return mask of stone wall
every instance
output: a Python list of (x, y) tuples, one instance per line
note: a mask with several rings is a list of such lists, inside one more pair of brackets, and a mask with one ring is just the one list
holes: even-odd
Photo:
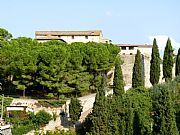
[[(125, 84), (125, 90), (127, 90), (132, 87), (132, 76), (134, 63), (135, 59), (135, 55), (130, 55), (126, 54), (128, 55), (121, 55), (121, 60), (122, 58), (123, 63), (121, 67), (122, 67), (122, 71)], [(143, 67), (144, 71), (143, 70), (144, 75), (145, 87), (149, 88), (150, 87), (152, 86), (150, 82), (150, 61), (151, 57), (148, 55), (143, 55), (144, 60), (143, 58), (144, 69)], [(160, 78), (159, 83), (163, 83), (164, 81), (163, 76), (163, 72), (162, 63), (160, 66), (161, 71), (160, 74)], [(175, 76), (175, 63), (174, 65), (172, 75), (174, 79)]]
[[(135, 60), (135, 55), (121, 55), (121, 58), (123, 62), (122, 67), (122, 71), (125, 84), (125, 90), (127, 90), (132, 87), (132, 80), (133, 68)], [(143, 75), (145, 87), (150, 87), (152, 86), (150, 82), (150, 56), (148, 55), (142, 55), (143, 71)]]
[(7, 128), (0, 130), (0, 134), (7, 135), (12, 135), (11, 128)]
[(121, 60), (122, 58), (123, 63), (121, 67), (122, 69), (123, 77), (125, 85), (125, 90), (129, 90), (127, 89), (131, 88), (132, 84), (132, 73), (135, 59), (135, 55), (132, 55), (129, 54), (125, 55), (121, 55)]

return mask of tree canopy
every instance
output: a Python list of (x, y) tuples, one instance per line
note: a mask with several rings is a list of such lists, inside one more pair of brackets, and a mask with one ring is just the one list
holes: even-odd
[(144, 86), (144, 80), (142, 66), (143, 62), (142, 64), (142, 58), (141, 53), (138, 49), (137, 52), (137, 53), (135, 57), (135, 60), (133, 68), (132, 83), (132, 87), (135, 88), (139, 87), (140, 86)]
[(76, 98), (71, 98), (71, 101), (69, 105), (69, 113), (71, 120), (71, 121), (74, 125), (76, 121), (77, 122), (79, 119), (81, 115), (82, 110), (82, 106), (81, 105), (80, 100), (79, 100)]
[(170, 79), (171, 81), (172, 77), (172, 74), (173, 62), (174, 64), (173, 59), (173, 50), (171, 44), (171, 40), (168, 38), (164, 52), (163, 61), (163, 79), (164, 77), (166, 82), (167, 81)]
[(175, 74), (176, 76), (180, 75), (180, 49), (179, 47), (178, 52), (176, 59), (176, 63)]
[(7, 31), (6, 29), (2, 28), (0, 28), (0, 41), (3, 40), (7, 40), (12, 38), (12, 34)]
[(21, 37), (16, 39), (12, 39), (7, 45), (1, 47), (0, 52), (0, 74), (1, 78), (2, 88), (5, 92), (13, 92), (17, 93), (23, 91), (24, 95), (29, 93), (41, 96), (45, 96), (49, 94), (49, 93), (53, 93), (55, 97), (59, 97), (62, 94), (74, 94), (81, 95), (85, 94), (89, 92), (95, 92), (97, 88), (97, 84), (99, 83), (98, 77), (102, 72), (110, 70), (113, 67), (115, 58), (119, 51), (119, 47), (109, 44), (96, 43), (92, 42), (88, 43), (75, 43), (69, 44), (63, 43), (56, 41), (51, 41), (42, 43), (38, 43), (37, 41), (30, 38)]
[(124, 84), (123, 77), (122, 73), (121, 64), (120, 56), (118, 55), (115, 62), (115, 69), (114, 73), (113, 86), (113, 93), (117, 96), (121, 96), (125, 93), (124, 88)]
[(150, 64), (151, 62), (150, 69), (150, 81), (152, 85), (157, 84), (159, 83), (160, 73), (160, 59), (159, 50), (157, 44), (156, 39), (155, 40), (154, 38), (152, 51), (151, 58)]

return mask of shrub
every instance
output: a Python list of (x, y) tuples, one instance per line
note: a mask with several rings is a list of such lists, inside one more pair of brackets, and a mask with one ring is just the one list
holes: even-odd
[(34, 129), (34, 127), (32, 123), (31, 124), (18, 126), (19, 127), (13, 127), (12, 130), (12, 134), (15, 135), (23, 135)]
[(61, 107), (65, 102), (65, 100), (39, 100), (38, 103), (43, 106), (46, 107)]
[(43, 110), (39, 111), (36, 115), (33, 115), (35, 116), (31, 115), (32, 121), (35, 125), (40, 126), (45, 126), (43, 125), (48, 124), (49, 121), (53, 119), (52, 118), (51, 114), (50, 114), (47, 112)]

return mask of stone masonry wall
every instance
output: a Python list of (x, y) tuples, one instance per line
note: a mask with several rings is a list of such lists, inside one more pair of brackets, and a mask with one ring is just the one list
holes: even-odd
[[(123, 78), (125, 83), (125, 90), (127, 90), (132, 87), (132, 76), (134, 63), (135, 59), (135, 55), (131, 55), (125, 54), (127, 55), (121, 55), (121, 60), (122, 58), (123, 63), (121, 67), (122, 67)], [(145, 87), (149, 88), (150, 87), (152, 86), (150, 82), (150, 61), (151, 57), (147, 55), (144, 55), (144, 75)], [(163, 83), (164, 81), (163, 76), (163, 72), (162, 63), (160, 66), (161, 71), (160, 74), (160, 78), (159, 83)], [(175, 63), (174, 65), (172, 75), (174, 79), (175, 76)]]

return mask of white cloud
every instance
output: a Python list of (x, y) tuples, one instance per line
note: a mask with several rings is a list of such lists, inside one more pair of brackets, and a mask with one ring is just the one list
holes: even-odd
[[(168, 36), (164, 35), (158, 35), (154, 36), (150, 36), (149, 38), (150, 42), (150, 44), (153, 44), (153, 39), (156, 38), (157, 44), (159, 48), (161, 54), (163, 54), (165, 46), (166, 46), (166, 41), (167, 43)], [(171, 41), (171, 44), (173, 48), (175, 51), (176, 52), (177, 52), (179, 47), (180, 47), (180, 43), (177, 43), (173, 38), (169, 37)]]

